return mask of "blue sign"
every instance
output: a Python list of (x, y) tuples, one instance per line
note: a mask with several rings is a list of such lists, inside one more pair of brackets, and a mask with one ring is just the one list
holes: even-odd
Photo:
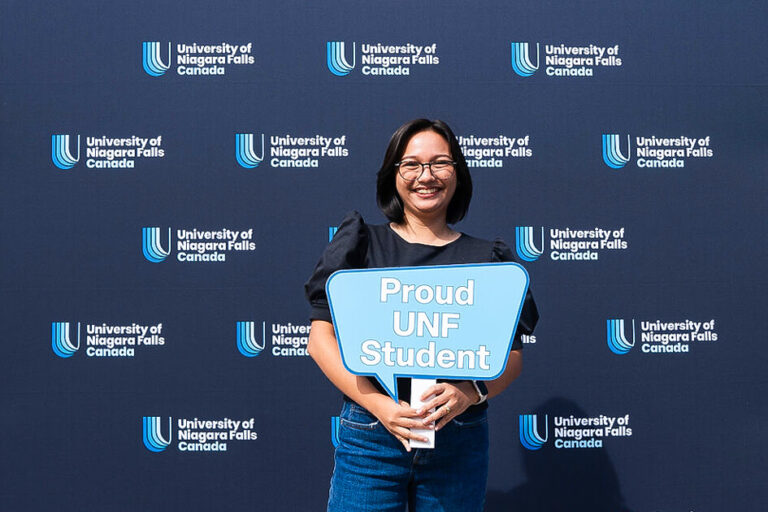
[(353, 374), (375, 376), (389, 394), (397, 401), (397, 377), (493, 380), (504, 371), (528, 285), (529, 279), (526, 271), (517, 263), (491, 263), (485, 264), (350, 270), (336, 271), (328, 280), (326, 286), (334, 326), (344, 366)]

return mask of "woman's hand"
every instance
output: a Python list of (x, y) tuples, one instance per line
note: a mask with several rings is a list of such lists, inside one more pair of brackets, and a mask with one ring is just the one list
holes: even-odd
[(439, 430), (452, 419), (462, 413), (470, 406), (477, 402), (479, 397), (472, 383), (465, 381), (453, 383), (446, 382), (438, 383), (426, 389), (421, 398), (422, 402), (433, 397), (421, 407), (419, 412), (423, 413), (435, 407), (435, 411), (423, 419), (421, 429), (437, 421), (435, 430)]
[(411, 451), (409, 440), (412, 439), (426, 442), (427, 438), (421, 435), (418, 435), (409, 430), (413, 428), (420, 429), (426, 428), (422, 422), (422, 415), (415, 409), (411, 408), (407, 402), (402, 401), (398, 404), (388, 397), (384, 395), (380, 395), (383, 399), (370, 409), (370, 410), (380, 421), (385, 428), (396, 438), (401, 442), (407, 451)]

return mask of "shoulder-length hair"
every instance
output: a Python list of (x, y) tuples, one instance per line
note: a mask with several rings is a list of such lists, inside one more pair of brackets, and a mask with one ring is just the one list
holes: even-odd
[(404, 219), (404, 209), (402, 200), (396, 190), (397, 168), (395, 164), (400, 161), (407, 145), (413, 135), (425, 131), (432, 131), (444, 137), (449, 144), (453, 160), (457, 162), (456, 167), (457, 187), (452, 199), (448, 206), (446, 218), (448, 224), (453, 224), (463, 219), (467, 212), (472, 194), (472, 180), (466, 162), (456, 138), (450, 127), (444, 122), (440, 120), (416, 119), (404, 124), (395, 131), (390, 140), (380, 169), (377, 174), (377, 202), (380, 209), (391, 222), (402, 223)]

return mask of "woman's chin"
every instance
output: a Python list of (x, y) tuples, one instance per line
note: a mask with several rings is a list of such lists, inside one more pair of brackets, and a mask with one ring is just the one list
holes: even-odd
[(422, 202), (421, 204), (415, 204), (409, 209), (411, 214), (420, 217), (427, 217), (432, 218), (440, 215), (445, 216), (448, 208), (439, 203)]

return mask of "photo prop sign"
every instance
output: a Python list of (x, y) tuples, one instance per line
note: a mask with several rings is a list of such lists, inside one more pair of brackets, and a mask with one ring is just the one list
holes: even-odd
[(344, 365), (353, 374), (375, 377), (393, 399), (398, 400), (396, 379), (400, 377), (487, 380), (495, 379), (504, 371), (529, 282), (527, 272), (517, 263), (491, 263), (483, 264), (350, 270), (340, 270), (331, 275), (326, 285), (334, 327)]

